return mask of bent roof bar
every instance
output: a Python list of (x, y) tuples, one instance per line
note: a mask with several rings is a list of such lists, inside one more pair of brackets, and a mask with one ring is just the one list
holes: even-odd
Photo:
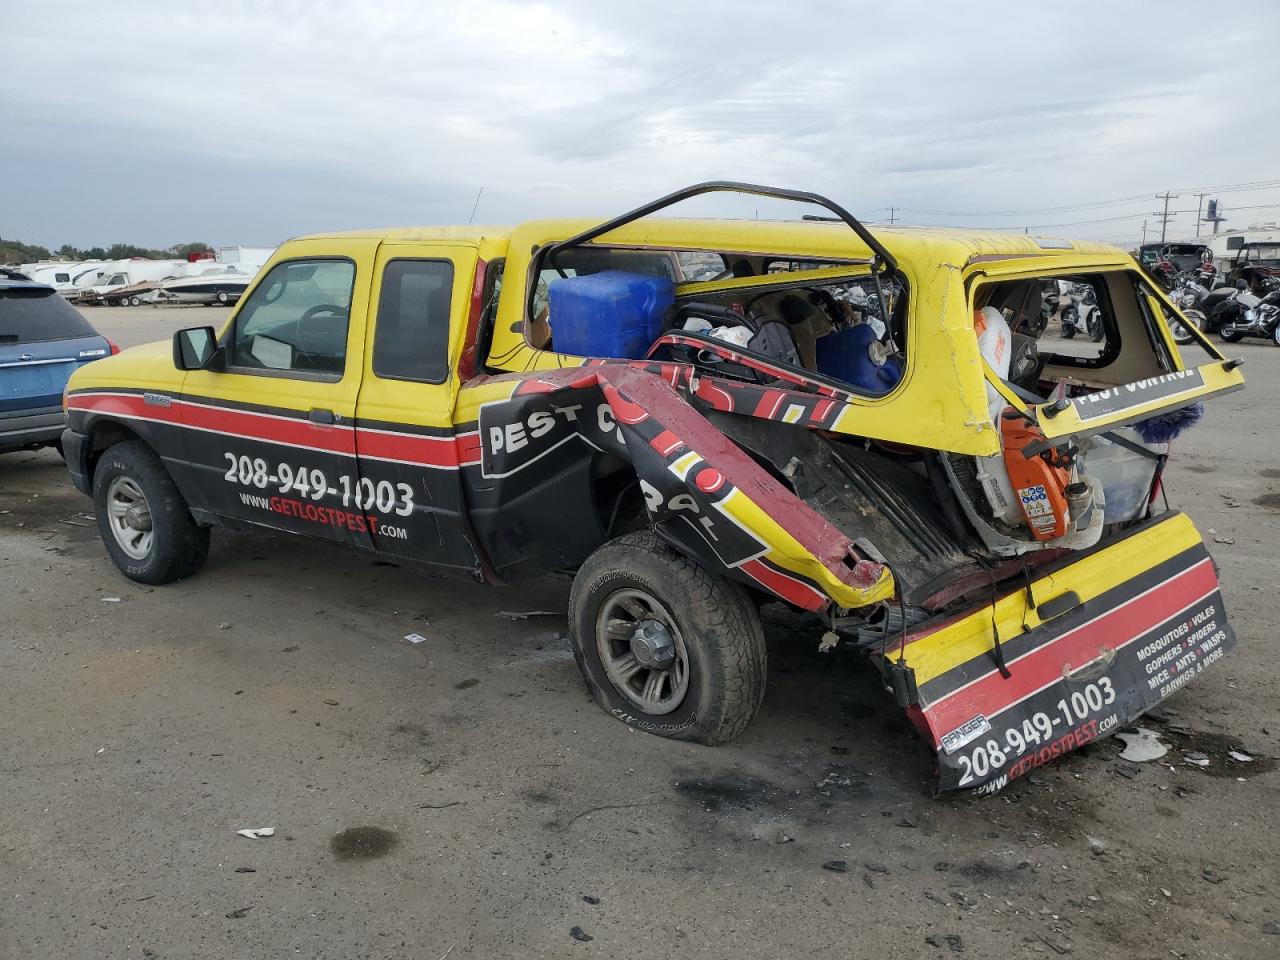
[(849, 226), (874, 254), (873, 268), (878, 272), (897, 273), (896, 260), (865, 226), (851, 214), (833, 201), (815, 193), (730, 181), (708, 181), (681, 189), (598, 225), (547, 248), (547, 253), (553, 265), (560, 252), (589, 242), (606, 233), (690, 198), (710, 193), (725, 192), (754, 195), (817, 205), (834, 213), (839, 220)]

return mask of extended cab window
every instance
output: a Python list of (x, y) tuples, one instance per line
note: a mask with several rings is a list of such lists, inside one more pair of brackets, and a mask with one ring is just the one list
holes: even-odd
[(443, 384), (449, 373), (448, 346), (453, 266), (448, 260), (404, 260), (389, 261), (384, 271), (377, 317), (373, 355), (373, 371), (381, 378)]
[(261, 370), (339, 378), (344, 370), (349, 317), (355, 269), (351, 261), (339, 259), (297, 260), (277, 264), (253, 292), (237, 316), (231, 359), (234, 366), (248, 371)]
[[(899, 278), (883, 277), (877, 284), (867, 264), (856, 261), (816, 261), (803, 258), (712, 251), (608, 248), (594, 245), (566, 250), (553, 265), (543, 263), (532, 291), (526, 340), (532, 347), (579, 356), (642, 359), (663, 333), (693, 334), (730, 347), (746, 348), (760, 359), (815, 374), (848, 391), (875, 396), (887, 394), (901, 382), (905, 366), (907, 295)], [(720, 376), (760, 382), (769, 375), (697, 351), (667, 349), (659, 358), (693, 362)], [(591, 281), (592, 276), (611, 271), (609, 280)]]

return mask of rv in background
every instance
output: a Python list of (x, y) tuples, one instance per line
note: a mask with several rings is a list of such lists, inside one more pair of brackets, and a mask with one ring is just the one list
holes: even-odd
[(217, 261), (221, 264), (234, 265), (238, 270), (252, 275), (257, 273), (270, 258), (275, 251), (276, 247), (258, 246), (224, 246), (217, 249)]
[(1223, 274), (1228, 272), (1236, 260), (1238, 251), (1247, 244), (1260, 243), (1280, 243), (1280, 227), (1272, 224), (1266, 226), (1226, 232), (1215, 235), (1205, 240), (1212, 252), (1215, 264)]

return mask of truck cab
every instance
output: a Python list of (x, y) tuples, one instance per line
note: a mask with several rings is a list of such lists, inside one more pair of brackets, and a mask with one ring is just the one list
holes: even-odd
[[(1182, 635), (1182, 622), (1213, 623), (1192, 659), (1215, 660), (1234, 644), (1206, 549), (1184, 515), (1155, 509), (1171, 437), (1194, 424), (1199, 402), (1243, 386), (1239, 367), (1198, 336), (1207, 362), (1188, 367), (1168, 331), (1177, 310), (1123, 252), (1098, 244), (948, 231), (870, 230), (832, 201), (814, 194), (722, 182), (697, 185), (607, 221), (539, 221), (514, 227), (368, 231), (290, 240), (274, 254), (221, 330), (199, 326), (94, 365), (71, 379), (64, 445), (73, 482), (94, 500), (106, 550), (127, 577), (156, 584), (192, 575), (204, 561), (211, 527), (251, 523), (495, 583), (567, 569), (575, 573), (568, 620), (576, 657), (594, 697), (618, 720), (658, 735), (718, 744), (740, 733), (763, 698), (767, 656), (758, 606), (777, 601), (813, 615), (815, 643), (849, 642), (866, 651), (939, 760), (939, 789), (990, 789), (1133, 718), (1185, 681), (1150, 684), (1145, 665)], [(658, 219), (651, 215), (692, 196), (731, 189), (821, 206), (830, 221), (753, 222)], [(1069, 343), (1042, 325), (1041, 290), (1058, 280), (1090, 289), (1105, 334), (1099, 342)]]

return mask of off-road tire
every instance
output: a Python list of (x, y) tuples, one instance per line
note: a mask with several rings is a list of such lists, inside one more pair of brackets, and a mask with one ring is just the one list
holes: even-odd
[[(160, 585), (191, 576), (204, 564), (209, 551), (210, 529), (196, 524), (184, 499), (154, 451), (142, 441), (126, 441), (111, 446), (99, 458), (93, 477), (93, 498), (100, 535), (112, 560), (126, 577), (143, 584)], [(151, 548), (144, 558), (138, 559), (129, 556), (118, 543), (110, 525), (107, 500), (108, 490), (112, 480), (120, 476), (129, 477), (144, 494), (150, 511), (152, 530)]]
[[(630, 533), (604, 544), (586, 560), (575, 577), (570, 597), (569, 622), (574, 653), (590, 694), (608, 713), (631, 726), (659, 736), (713, 745), (729, 742), (747, 727), (764, 698), (767, 673), (767, 652), (760, 616), (747, 591), (740, 585), (716, 575), (673, 549), (650, 531)], [(613, 685), (601, 660), (596, 637), (597, 614), (610, 595), (621, 589), (640, 589), (656, 599), (680, 631), (687, 653), (689, 668), (688, 689), (681, 704), (669, 713), (658, 715), (643, 712)]]

